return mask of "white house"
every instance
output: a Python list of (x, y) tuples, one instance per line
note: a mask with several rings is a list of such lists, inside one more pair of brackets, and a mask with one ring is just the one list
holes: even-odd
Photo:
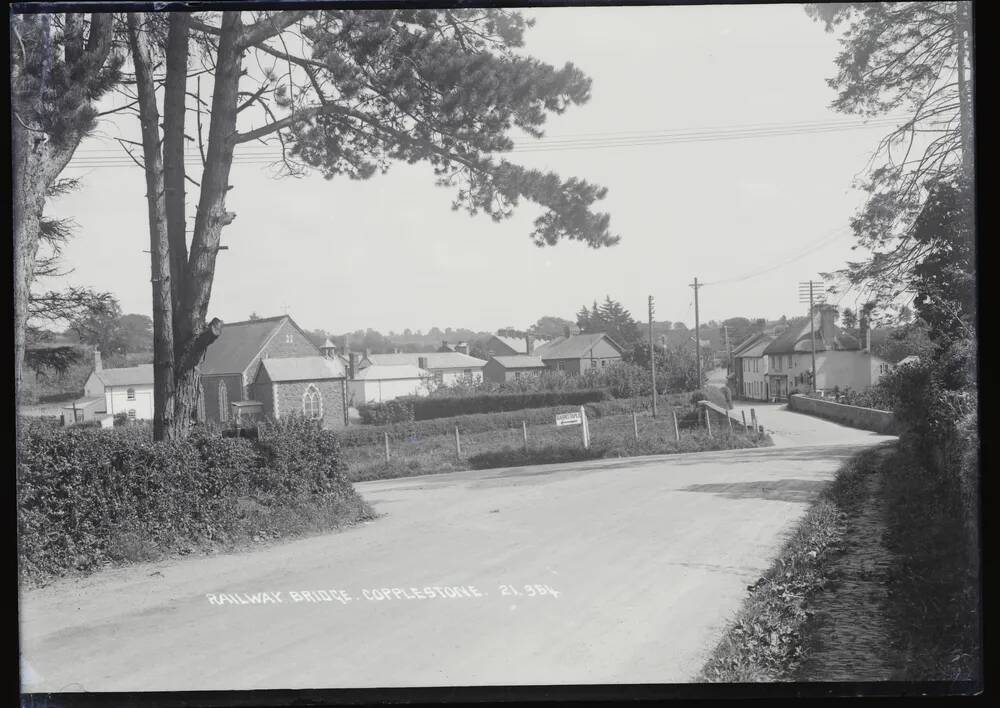
[(153, 365), (149, 364), (131, 367), (103, 369), (99, 351), (95, 351), (94, 370), (84, 384), (84, 398), (62, 408), (67, 422), (79, 421), (124, 413), (132, 420), (153, 420)]
[(760, 333), (751, 336), (734, 350), (733, 355), (736, 372), (736, 394), (747, 400), (769, 400), (767, 377), (769, 359), (764, 355), (764, 351), (774, 338), (766, 334)]
[(763, 352), (768, 359), (766, 379), (769, 398), (784, 399), (792, 393), (809, 391), (812, 387), (813, 331), (815, 334), (815, 386), (816, 390), (851, 389), (860, 391), (878, 383), (881, 377), (892, 369), (892, 365), (863, 348), (856, 338), (836, 328), (834, 324), (837, 313), (835, 306), (824, 305), (817, 308), (811, 325), (808, 320), (800, 326), (789, 328), (766, 347)]
[(486, 361), (458, 352), (401, 353), (383, 354), (368, 354), (361, 360), (359, 367), (362, 371), (371, 366), (399, 366), (403, 365), (421, 369), (430, 372), (436, 385), (453, 385), (465, 379), (478, 383), (483, 381), (483, 371)]
[(429, 372), (411, 365), (384, 365), (372, 364), (355, 373), (355, 377), (347, 382), (351, 405), (357, 406), (367, 403), (377, 403), (405, 396), (427, 395), (434, 376)]

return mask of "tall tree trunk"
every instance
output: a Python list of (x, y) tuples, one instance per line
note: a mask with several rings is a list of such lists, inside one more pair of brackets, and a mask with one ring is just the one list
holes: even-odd
[(173, 428), (173, 419), (175, 391), (174, 370), (173, 307), (171, 291), (169, 242), (168, 238), (163, 165), (160, 149), (159, 113), (155, 93), (149, 35), (142, 28), (145, 13), (130, 13), (127, 18), (129, 42), (135, 71), (145, 169), (150, 240), (154, 357), (154, 439), (163, 440)]
[(177, 392), (171, 437), (186, 436), (197, 410), (200, 387), (199, 364), (207, 348), (221, 333), (221, 320), (213, 319), (210, 325), (205, 325), (222, 229), (234, 219), (236, 215), (225, 210), (225, 198), (229, 188), (229, 176), (235, 144), (238, 91), (241, 69), (243, 31), (240, 11), (223, 12), (216, 65), (206, 161), (200, 187), (200, 196), (184, 283), (178, 288), (180, 309), (175, 319), (176, 360), (175, 377)]

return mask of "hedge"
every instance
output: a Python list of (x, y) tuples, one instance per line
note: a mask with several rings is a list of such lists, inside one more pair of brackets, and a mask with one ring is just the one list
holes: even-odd
[(376, 404), (368, 404), (359, 408), (363, 422), (382, 424), (426, 420), (475, 414), (507, 412), (533, 408), (576, 405), (605, 401), (612, 396), (604, 389), (582, 389), (584, 390), (521, 392), (440, 398), (427, 398), (409, 397)]
[(26, 421), (18, 429), (16, 494), (21, 580), (36, 581), (73, 572), (90, 572), (104, 565), (147, 560), (167, 555), (330, 528), (370, 516), (371, 512), (345, 477), (335, 435), (302, 418), (290, 418), (265, 427), (258, 441), (225, 437), (206, 430), (196, 430), (187, 440), (153, 442), (148, 426), (125, 426), (111, 429), (57, 428)]

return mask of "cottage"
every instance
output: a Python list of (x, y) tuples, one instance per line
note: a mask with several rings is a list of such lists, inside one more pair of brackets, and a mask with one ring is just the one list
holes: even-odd
[(301, 357), (265, 358), (261, 360), (254, 378), (249, 388), (252, 402), (260, 402), (260, 415), (277, 420), (284, 416), (301, 415), (309, 419), (319, 421), (324, 428), (336, 428), (348, 425), (348, 404), (347, 371), (338, 361), (317, 354)]
[(599, 370), (622, 360), (623, 349), (605, 333), (592, 333), (564, 336), (540, 345), (534, 348), (533, 355), (541, 358), (547, 368), (573, 374), (580, 374), (592, 369)]
[(812, 385), (812, 332), (815, 331), (815, 388), (819, 390), (844, 389), (863, 390), (877, 383), (893, 367), (888, 362), (874, 355), (863, 347), (856, 338), (835, 327), (837, 308), (826, 304), (816, 308), (812, 320), (786, 330), (764, 348), (763, 353), (768, 358), (766, 380), (770, 399), (786, 399), (790, 393), (811, 391)]
[(540, 357), (524, 355), (504, 355), (491, 357), (484, 367), (484, 379), (489, 382), (498, 383), (517, 381), (529, 376), (536, 376), (547, 370), (545, 363)]
[(100, 351), (94, 351), (94, 370), (84, 384), (84, 397), (63, 408), (63, 418), (68, 423), (85, 421), (118, 414), (125, 414), (130, 420), (151, 420), (153, 416), (153, 365), (103, 369)]
[(405, 396), (428, 395), (433, 376), (430, 372), (408, 364), (398, 365), (380, 365), (374, 364), (361, 369), (348, 383), (350, 405), (356, 406), (366, 403), (377, 403)]
[(768, 357), (764, 356), (764, 351), (774, 338), (771, 334), (758, 333), (752, 335), (742, 342), (733, 352), (736, 381), (735, 383), (736, 393), (744, 399), (765, 401), (769, 399), (767, 382), (768, 364)]
[(414, 367), (428, 371), (436, 385), (453, 385), (464, 380), (476, 383), (483, 381), (483, 371), (486, 361), (458, 352), (428, 352), (418, 353), (366, 354), (358, 366), (362, 370), (372, 365), (387, 366), (398, 366), (402, 365)]
[(202, 402), (198, 418), (213, 422), (229, 422), (232, 414), (231, 403), (253, 399), (249, 389), (256, 377), (258, 366), (262, 360), (295, 357), (319, 357), (322, 353), (288, 315), (224, 324), (220, 335), (208, 348), (201, 366)]

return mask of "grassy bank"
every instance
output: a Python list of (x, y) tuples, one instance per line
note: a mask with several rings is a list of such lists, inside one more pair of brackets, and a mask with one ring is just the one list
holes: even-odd
[[(555, 427), (553, 413), (529, 421), (527, 427), (528, 444), (525, 449), (522, 425), (516, 413), (511, 415), (510, 426), (463, 433), (461, 420), (441, 430), (415, 430), (407, 437), (398, 436), (390, 438), (390, 459), (386, 463), (384, 441), (364, 439), (364, 444), (343, 443), (342, 454), (351, 481), (358, 481), (474, 469), (572, 461), (576, 460), (770, 446), (771, 440), (765, 435), (714, 429), (712, 435), (697, 427), (680, 428), (680, 439), (676, 440), (672, 416), (653, 417), (647, 413), (637, 414), (634, 428), (632, 415), (619, 413), (589, 419), (591, 445), (589, 451), (583, 448), (580, 426)], [(454, 424), (459, 425), (461, 454), (456, 449)], [(637, 426), (639, 440), (635, 439)]]
[(702, 671), (702, 680), (717, 682), (895, 680), (903, 681), (968, 680), (978, 677), (978, 629), (975, 567), (955, 495), (911, 453), (891, 444), (866, 451), (849, 460), (805, 516), (764, 576), (750, 589), (750, 595)]

